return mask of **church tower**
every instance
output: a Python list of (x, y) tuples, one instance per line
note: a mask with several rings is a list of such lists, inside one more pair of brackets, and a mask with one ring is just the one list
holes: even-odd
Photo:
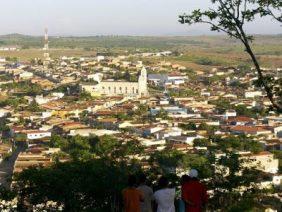
[(147, 83), (147, 71), (145, 67), (143, 67), (140, 74), (138, 81), (138, 93), (140, 97), (145, 96), (149, 95), (148, 94)]

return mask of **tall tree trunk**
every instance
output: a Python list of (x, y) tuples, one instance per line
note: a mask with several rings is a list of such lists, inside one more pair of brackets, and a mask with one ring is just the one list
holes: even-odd
[(275, 101), (273, 91), (266, 81), (265, 80), (261, 69), (256, 57), (253, 52), (246, 35), (243, 29), (241, 27), (239, 28), (243, 38), (242, 41), (244, 43), (246, 50), (246, 51), (250, 56), (252, 60), (258, 75), (258, 79), (262, 84), (263, 87), (266, 92), (267, 96), (271, 103), (274, 109), (276, 109), (277, 112), (281, 113), (282, 111), (282, 105), (280, 105)]

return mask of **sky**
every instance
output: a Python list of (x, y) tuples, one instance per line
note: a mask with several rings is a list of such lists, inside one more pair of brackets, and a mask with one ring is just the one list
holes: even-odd
[[(184, 35), (201, 35), (210, 34), (209, 27), (204, 25), (193, 25), (195, 26), (182, 25), (178, 23), (178, 15), (191, 12), (194, 9), (205, 9), (211, 6), (210, 0), (0, 0), (1, 6), (0, 18), (1, 22), (0, 27), (0, 34), (4, 34), (17, 33), (31, 35), (40, 35), (44, 33), (44, 28), (47, 27), (50, 35), (62, 36), (66, 35), (79, 36), (102, 35)], [(272, 21), (268, 18), (264, 18), (247, 26), (248, 32), (255, 34), (278, 34), (282, 33), (282, 27), (276, 22)]]

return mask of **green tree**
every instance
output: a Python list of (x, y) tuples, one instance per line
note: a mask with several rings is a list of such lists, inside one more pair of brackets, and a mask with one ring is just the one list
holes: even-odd
[(217, 146), (216, 149), (226, 153), (231, 152), (235, 151), (233, 150), (240, 151), (250, 151), (254, 153), (257, 153), (263, 151), (263, 145), (257, 141), (253, 140), (251, 137), (247, 137), (244, 135), (240, 135), (242, 136), (229, 136), (222, 138), (223, 137), (218, 137), (216, 136), (211, 138), (214, 143), (218, 145)]
[(32, 205), (41, 204), (46, 204), (48, 200), (57, 202), (58, 204), (63, 206), (64, 211), (114, 211), (119, 210), (119, 198), (121, 190), (125, 187), (127, 176), (132, 169), (124, 164), (113, 163), (108, 160), (96, 159), (98, 160), (68, 162), (55, 164), (48, 168), (30, 168), (20, 173), (16, 178), (18, 188), (19, 200), (19, 207), (26, 204), (27, 202)]
[[(263, 87), (271, 103), (273, 108), (279, 112), (282, 112), (282, 104), (276, 100), (276, 96), (282, 97), (282, 95), (280, 83), (281, 79), (275, 80), (271, 77), (265, 77), (261, 68), (258, 60), (252, 48), (251, 44), (253, 37), (247, 34), (244, 27), (247, 22), (251, 22), (255, 20), (255, 15), (261, 12), (260, 7), (258, 9), (254, 9), (255, 5), (255, 0), (211, 0), (211, 1), (216, 8), (214, 9), (211, 8), (205, 11), (198, 10), (194, 10), (189, 16), (185, 14), (180, 16), (180, 23), (189, 25), (199, 23), (203, 23), (211, 25), (211, 31), (219, 31), (224, 32), (231, 37), (237, 39), (243, 43), (245, 50), (250, 56), (255, 67), (256, 72), (258, 77), (257, 86)], [(281, 3), (274, 3), (278, 1), (273, 1), (273, 6), (274, 4), (279, 11), (281, 7)]]
[(237, 115), (243, 116), (254, 117), (252, 118), (256, 117), (256, 113), (250, 109), (249, 109), (244, 105), (239, 105), (235, 107), (235, 112), (236, 110)]
[(39, 106), (35, 100), (34, 100), (28, 105), (27, 110), (33, 112), (41, 112), (42, 110)]
[(88, 93), (84, 91), (82, 92), (81, 92), (79, 96), (79, 100), (84, 100), (89, 101), (87, 100), (92, 100), (93, 98), (90, 93)]
[(195, 139), (193, 142), (193, 146), (196, 147), (207, 147), (212, 144), (211, 143), (209, 140), (210, 139), (208, 139), (202, 138), (204, 139)]
[(282, 151), (280, 150), (273, 150), (272, 152), (275, 156), (275, 158), (279, 160), (279, 173), (282, 173)]
[(279, 0), (255, 0), (255, 2), (259, 4), (260, 7), (256, 9), (254, 9), (254, 13), (258, 13), (262, 16), (270, 16), (279, 22), (282, 22), (282, 2)]
[(223, 113), (227, 110), (232, 109), (232, 105), (230, 105), (230, 102), (226, 99), (222, 99), (222, 98), (215, 101), (211, 101), (208, 103), (216, 105), (216, 109), (217, 109), (219, 113)]
[(90, 151), (91, 150), (91, 146), (87, 137), (83, 137), (78, 135), (75, 136), (70, 138), (69, 137), (67, 145), (61, 150), (63, 150), (70, 154), (71, 158), (75, 160), (88, 160), (92, 158), (93, 156)]
[(168, 112), (166, 111), (162, 108), (160, 110), (156, 115), (157, 118), (165, 119), (169, 119)]
[(66, 139), (59, 135), (52, 133), (52, 135), (50, 141), (50, 145), (51, 147), (62, 148), (66, 148), (66, 147), (68, 143), (67, 139)]
[[(262, 207), (260, 200), (266, 197), (272, 190), (265, 190), (263, 191), (258, 188), (255, 183), (259, 182), (264, 175), (264, 173), (258, 170), (242, 166), (243, 163), (248, 163), (248, 159), (244, 159), (235, 153), (231, 152), (224, 155), (225, 156), (220, 157), (215, 160), (215, 167), (213, 175), (213, 180), (209, 182), (209, 188), (213, 189), (214, 193), (213, 197), (209, 201), (210, 204), (209, 209), (211, 210), (215, 210), (224, 208), (227, 211), (234, 211), (235, 206), (242, 207), (241, 202), (248, 200), (248, 205), (246, 205), (246, 208), (254, 208), (258, 206)], [(242, 187), (247, 189), (243, 190), (237, 189)]]
[(205, 123), (201, 123), (198, 127), (198, 130), (202, 130), (207, 131), (207, 132), (209, 135), (213, 135), (216, 129), (216, 126), (211, 126)]
[(179, 125), (179, 127), (185, 130), (196, 130), (197, 128), (195, 123), (191, 122), (190, 122), (186, 124), (183, 123)]
[(155, 153), (151, 155), (150, 162), (153, 164), (157, 164), (159, 169), (159, 172), (163, 174), (176, 173), (176, 169), (181, 169), (184, 171), (190, 170), (190, 169), (194, 168), (198, 170), (201, 178), (205, 178), (210, 177), (211, 173), (211, 169), (210, 164), (207, 158), (198, 154), (185, 154), (177, 150), (171, 150), (165, 149), (165, 150), (158, 152)]
[(10, 201), (13, 200), (16, 196), (16, 192), (10, 190), (2, 186), (0, 186), (0, 200)]

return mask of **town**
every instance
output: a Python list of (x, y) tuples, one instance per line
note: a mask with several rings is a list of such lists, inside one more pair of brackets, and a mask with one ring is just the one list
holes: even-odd
[[(241, 191), (256, 188), (262, 190), (273, 189), (269, 197), (281, 202), (282, 168), (282, 116), (270, 109), (271, 103), (263, 90), (255, 86), (256, 76), (250, 67), (222, 66), (210, 69), (208, 73), (190, 69), (180, 64), (168, 61), (170, 56), (181, 57), (171, 50), (108, 55), (97, 52), (95, 56), (81, 57), (63, 56), (54, 59), (49, 53), (48, 35), (46, 30), (43, 52), (43, 59), (35, 58), (30, 61), (20, 61), (2, 57), (0, 61), (0, 90), (1, 168), (0, 184), (7, 188), (17, 188), (18, 181), (17, 176), (32, 167), (50, 167), (57, 163), (67, 163), (74, 160), (87, 160), (91, 158), (101, 158), (110, 155), (118, 160), (126, 160), (128, 164), (138, 163), (141, 169), (153, 174), (153, 169), (159, 169), (158, 173), (169, 173), (179, 177), (193, 167), (198, 170), (201, 178), (209, 184), (216, 180), (223, 180)], [(246, 178), (244, 169), (258, 171), (251, 180), (246, 185), (242, 183), (230, 183), (234, 176)], [(280, 78), (282, 74), (282, 68), (272, 68), (264, 67), (265, 71), (271, 76)], [(212, 197), (220, 193), (224, 194), (225, 185), (219, 183), (222, 187), (215, 188), (211, 186), (208, 191)], [(231, 162), (235, 154), (240, 164), (236, 169)], [(11, 201), (1, 202), (2, 207), (16, 202)], [(267, 207), (271, 208), (276, 206), (268, 203)]]

